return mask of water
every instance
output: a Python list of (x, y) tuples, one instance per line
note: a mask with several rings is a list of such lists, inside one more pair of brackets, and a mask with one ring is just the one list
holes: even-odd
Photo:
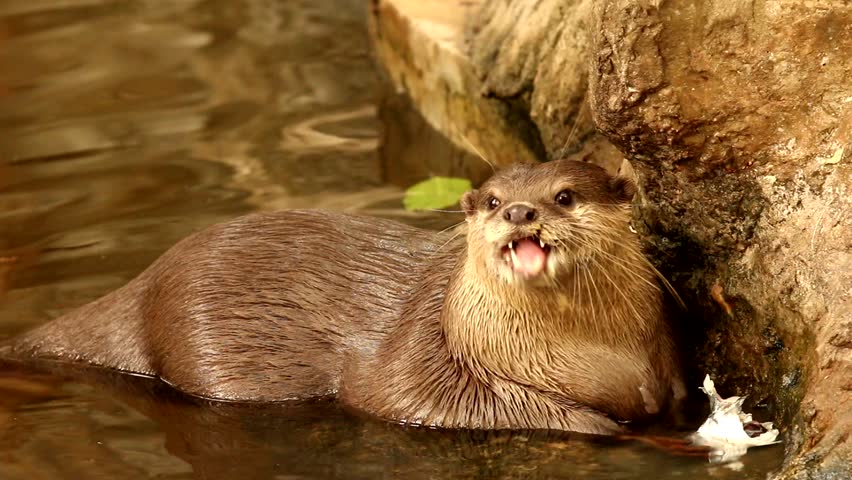
[[(458, 215), (413, 215), (400, 210), (401, 188), (430, 173), (481, 173), (482, 165), (473, 165), (406, 113), (398, 98), (383, 88), (372, 66), (364, 22), (366, 3), (356, 0), (170, 0), (3, 0), (0, 4), (0, 337), (15, 334), (106, 293), (129, 280), (178, 239), (207, 225), (252, 211), (291, 207), (317, 207), (364, 212), (437, 228), (455, 223)], [(740, 472), (633, 442), (551, 433), (482, 434), (405, 428), (344, 411), (331, 402), (258, 407), (210, 403), (185, 398), (149, 379), (72, 371), (38, 374), (6, 367), (0, 371), (0, 479), (271, 478), (705, 478), (762, 478), (779, 463), (779, 447), (750, 452)]]

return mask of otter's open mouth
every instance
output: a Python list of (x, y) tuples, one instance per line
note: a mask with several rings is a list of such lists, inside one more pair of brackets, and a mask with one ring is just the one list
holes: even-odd
[(532, 277), (538, 275), (544, 270), (551, 247), (537, 236), (531, 236), (509, 241), (501, 250), (502, 256), (514, 272), (518, 273), (526, 277)]

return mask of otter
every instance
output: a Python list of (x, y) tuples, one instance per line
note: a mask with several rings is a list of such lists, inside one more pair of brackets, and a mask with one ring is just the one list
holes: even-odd
[(5, 352), (15, 357), (75, 361), (161, 379), (184, 393), (210, 399), (240, 402), (274, 402), (332, 396), (348, 406), (393, 422), (451, 428), (496, 429), (556, 429), (598, 434), (622, 433), (622, 423), (650, 419), (683, 392), (672, 334), (662, 312), (663, 295), (654, 270), (628, 225), (635, 184), (592, 164), (562, 160), (533, 165), (521, 164), (497, 172), (478, 189), (466, 193), (460, 201), (466, 221), (459, 234), (430, 232), (383, 219), (314, 210), (294, 210), (252, 214), (205, 229), (180, 241), (127, 285), (13, 340)]

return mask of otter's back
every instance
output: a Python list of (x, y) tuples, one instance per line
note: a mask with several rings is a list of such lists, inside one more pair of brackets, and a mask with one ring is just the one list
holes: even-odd
[(398, 311), (417, 278), (419, 264), (438, 247), (434, 233), (379, 219), (314, 211), (283, 211), (251, 215), (206, 229), (178, 243), (128, 285), (28, 334), (18, 342), (18, 352), (78, 360), (140, 373), (157, 375), (187, 392), (222, 399), (267, 401), (328, 394), (337, 388), (345, 352), (371, 353), (398, 318)]

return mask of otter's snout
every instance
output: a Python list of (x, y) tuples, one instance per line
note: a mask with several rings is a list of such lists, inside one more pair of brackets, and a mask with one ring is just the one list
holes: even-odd
[(505, 220), (517, 225), (525, 224), (536, 220), (538, 213), (536, 209), (528, 205), (519, 203), (508, 206), (505, 210), (503, 215)]

